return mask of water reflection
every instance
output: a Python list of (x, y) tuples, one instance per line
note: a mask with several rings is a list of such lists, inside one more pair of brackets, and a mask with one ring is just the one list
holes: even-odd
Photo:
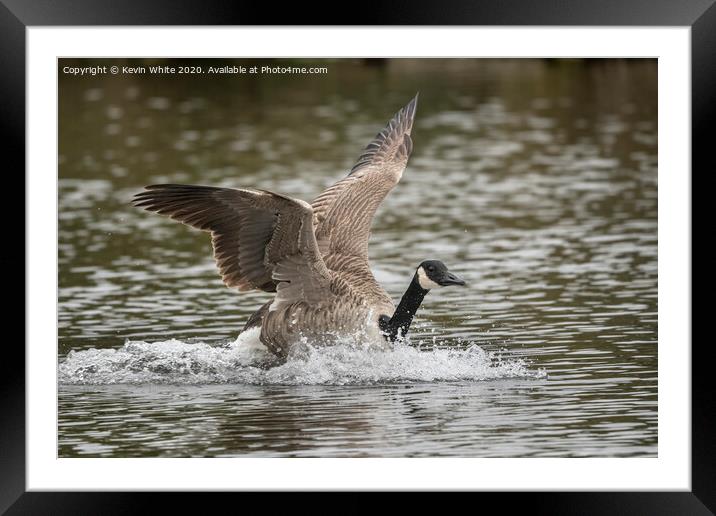
[[(572, 456), (634, 456), (652, 448), (644, 435), (645, 424), (655, 424), (650, 401), (636, 397), (603, 397), (604, 384), (594, 384), (589, 395), (579, 387), (560, 386), (561, 403), (555, 408), (546, 381), (497, 380), (493, 382), (370, 386), (347, 389), (337, 386), (202, 386), (187, 390), (171, 386), (64, 388), (60, 400), (71, 399), (61, 431), (60, 454), (131, 456), (233, 456), (238, 455), (311, 457), (409, 456), (457, 455), (494, 457), (517, 456), (562, 456), (567, 448)], [(117, 406), (123, 407), (121, 428), (116, 426)]]
[(623, 456), (656, 454), (657, 232), (656, 61), (499, 60), (389, 60), (378, 66), (335, 60), (326, 76), (234, 78), (124, 76), (84, 78), (61, 77), (59, 183), (59, 360), (71, 350), (121, 347), (125, 340), (233, 339), (249, 314), (267, 298), (261, 293), (238, 294), (223, 287), (215, 269), (207, 236), (132, 208), (128, 199), (145, 184), (167, 182), (260, 187), (309, 200), (347, 171), (361, 150), (392, 113), (420, 90), (421, 100), (414, 131), (415, 150), (401, 182), (379, 210), (369, 250), (377, 279), (397, 298), (409, 280), (412, 266), (426, 258), (441, 258), (472, 286), (469, 290), (439, 292), (428, 299), (418, 314), (415, 345), (459, 346), (467, 341), (514, 358), (525, 358), (549, 373), (547, 379), (397, 386), (175, 386), (60, 386), (60, 455), (155, 456), (217, 456), (230, 454), (341, 456), (467, 455), (474, 456)]

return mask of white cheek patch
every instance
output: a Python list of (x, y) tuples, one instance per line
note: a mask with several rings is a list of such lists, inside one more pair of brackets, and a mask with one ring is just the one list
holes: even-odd
[(429, 278), (426, 273), (423, 267), (418, 267), (418, 280), (420, 285), (422, 289), (428, 290), (442, 287), (440, 285)]

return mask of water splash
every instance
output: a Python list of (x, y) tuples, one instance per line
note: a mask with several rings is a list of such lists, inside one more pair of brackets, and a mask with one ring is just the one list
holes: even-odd
[(379, 349), (357, 340), (345, 340), (328, 347), (315, 347), (304, 341), (285, 361), (280, 361), (255, 339), (256, 335), (241, 334), (236, 341), (221, 345), (172, 339), (158, 342), (127, 341), (121, 349), (93, 349), (70, 352), (59, 366), (59, 381), (63, 384), (212, 384), (220, 383), (301, 385), (308, 384), (348, 385), (445, 381), (477, 381), (504, 378), (540, 378), (546, 376), (543, 370), (531, 370), (524, 360), (514, 359), (506, 360), (475, 345), (462, 348), (437, 348), (422, 350), (400, 342), (391, 350)]

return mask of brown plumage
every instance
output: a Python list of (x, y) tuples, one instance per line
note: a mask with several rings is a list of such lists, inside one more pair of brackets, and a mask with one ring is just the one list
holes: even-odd
[(379, 334), (378, 317), (394, 313), (394, 305), (388, 293), (377, 283), (368, 265), (368, 242), (372, 220), (379, 205), (400, 179), (412, 150), (411, 132), (417, 104), (417, 96), (400, 111), (366, 148), (348, 175), (317, 197), (312, 204), (265, 190), (220, 188), (190, 185), (151, 185), (134, 197), (133, 203), (137, 206), (210, 233), (218, 269), (226, 286), (243, 291), (255, 289), (276, 293), (274, 299), (261, 307), (248, 321), (244, 329), (261, 326), (260, 340), (276, 354), (284, 357), (300, 335), (319, 341), (337, 333), (363, 330)]

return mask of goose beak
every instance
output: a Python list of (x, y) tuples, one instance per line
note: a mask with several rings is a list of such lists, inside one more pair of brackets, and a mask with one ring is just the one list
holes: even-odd
[(447, 272), (444, 276), (439, 283), (442, 286), (452, 286), (450, 285), (464, 286), (466, 285), (465, 281), (455, 275), (451, 273)]

